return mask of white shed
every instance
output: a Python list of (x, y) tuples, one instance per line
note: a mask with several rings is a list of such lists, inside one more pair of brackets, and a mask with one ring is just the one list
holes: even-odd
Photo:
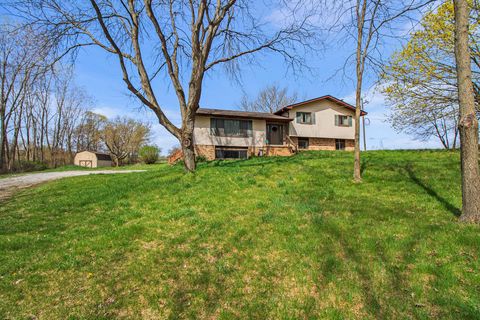
[(105, 167), (111, 167), (113, 163), (110, 155), (109, 154), (87, 151), (78, 152), (75, 156), (74, 161), (74, 165), (81, 166), (90, 168)]

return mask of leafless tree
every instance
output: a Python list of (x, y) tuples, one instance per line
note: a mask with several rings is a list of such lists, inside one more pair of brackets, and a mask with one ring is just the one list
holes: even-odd
[[(300, 2), (286, 20), (277, 25), (266, 22), (265, 15), (277, 1), (260, 3), (252, 0), (178, 0), (156, 1), (149, 0), (107, 1), (90, 0), (85, 1), (29, 0), (13, 1), (15, 10), (32, 23), (60, 37), (68, 36), (67, 44), (71, 47), (95, 45), (117, 57), (124, 81), (129, 91), (156, 114), (159, 123), (179, 140), (183, 153), (185, 168), (189, 171), (195, 170), (194, 146), (192, 142), (195, 114), (199, 106), (205, 74), (221, 64), (234, 75), (245, 62), (251, 63), (256, 55), (263, 52), (273, 52), (282, 56), (290, 68), (296, 69), (304, 67), (304, 53), (318, 43), (318, 35), (310, 19), (315, 13), (305, 10), (299, 10)], [(167, 92), (167, 84), (153, 83), (159, 74), (164, 75), (175, 91), (182, 119), (180, 126), (176, 126), (165, 114), (164, 107), (159, 102), (159, 97)]]
[[(0, 171), (7, 170), (15, 158), (18, 146), (18, 140), (27, 93), (32, 84), (46, 71), (46, 63), (49, 53), (48, 49), (37, 44), (43, 39), (42, 35), (37, 33), (31, 28), (18, 28), (18, 26), (0, 25), (0, 140)], [(8, 140), (11, 121), (13, 122), (12, 136), (13, 140), (10, 147)]]
[(72, 71), (68, 72), (59, 65), (51, 47), (42, 45), (46, 40), (44, 34), (28, 26), (24, 27), (17, 25), (1, 25), (0, 42), (0, 91), (1, 95), (0, 104), (0, 171), (16, 170), (16, 166), (23, 161), (35, 161), (48, 162), (53, 166), (60, 164), (70, 163), (73, 157), (77, 127), (82, 120), (87, 102), (87, 96), (82, 89), (75, 86), (72, 81)]
[(250, 99), (246, 94), (242, 96), (241, 104), (241, 108), (246, 111), (263, 112), (272, 113), (288, 105), (295, 103), (297, 99), (297, 93), (289, 94), (287, 88), (281, 88), (276, 85), (270, 85), (261, 90), (258, 94), (254, 99)]
[(345, 62), (343, 70), (345, 74), (349, 66), (354, 66), (355, 96), (355, 104), (356, 108), (355, 115), (354, 174), (354, 182), (361, 182), (360, 137), (360, 119), (362, 108), (362, 102), (363, 86), (367, 70), (378, 72), (383, 64), (383, 46), (398, 35), (398, 25), (410, 19), (410, 14), (426, 8), (435, 1), (431, 0), (400, 0), (395, 2), (383, 0), (350, 0), (346, 1), (334, 1), (334, 8), (330, 10), (336, 17), (331, 28), (334, 33), (339, 35), (341, 42), (352, 44), (355, 52), (349, 56)]
[(470, 7), (466, 0), (454, 0), (455, 20), (455, 52), (460, 114), (459, 128), (460, 132), (461, 152), (462, 188), (462, 214), (460, 218), (462, 221), (480, 223), (480, 183), (478, 138), (479, 130), (478, 120), (476, 116), (475, 103), (475, 96), (472, 83), (471, 58), (468, 38)]

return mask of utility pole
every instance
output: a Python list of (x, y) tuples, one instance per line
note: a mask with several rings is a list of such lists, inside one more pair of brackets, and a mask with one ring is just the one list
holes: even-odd
[[(362, 116), (362, 120), (363, 134), (363, 139), (364, 151), (368, 150), (367, 149), (366, 142), (366, 131), (365, 120), (365, 116)], [(361, 102), (361, 110), (364, 111), (364, 101), (362, 97)]]

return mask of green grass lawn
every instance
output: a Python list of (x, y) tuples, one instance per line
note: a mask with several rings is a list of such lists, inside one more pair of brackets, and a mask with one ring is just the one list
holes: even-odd
[(480, 227), (456, 222), (461, 202), (458, 153), (438, 151), (379, 151), (364, 153), (362, 166), (364, 179), (362, 184), (352, 183), (352, 152), (311, 152), (288, 158), (262, 158), (249, 160), (202, 163), (195, 174), (185, 174), (181, 166), (146, 166), (147, 172), (134, 174), (85, 176), (60, 180), (22, 191), (13, 198), (0, 204), (0, 318), (77, 319), (175, 319), (179, 318), (262, 319), (406, 319), (413, 318), (480, 319)]

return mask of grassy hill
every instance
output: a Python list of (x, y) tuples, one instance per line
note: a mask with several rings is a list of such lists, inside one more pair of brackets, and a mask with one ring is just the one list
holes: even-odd
[(363, 184), (352, 184), (352, 154), (343, 152), (311, 152), (288, 158), (262, 158), (249, 160), (202, 163), (196, 174), (184, 174), (181, 166), (152, 165), (146, 173), (76, 177), (53, 182), (23, 191), (13, 198), (0, 204), (0, 318), (79, 319), (119, 318), (150, 319), (191, 318), (251, 319), (431, 318), (480, 319), (480, 227), (460, 224), (456, 220), (461, 203), (458, 153), (438, 151), (385, 151), (364, 153)]

